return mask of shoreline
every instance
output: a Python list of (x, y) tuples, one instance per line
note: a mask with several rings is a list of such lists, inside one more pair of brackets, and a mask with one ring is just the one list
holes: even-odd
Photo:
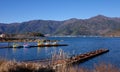
[(106, 37), (115, 38), (119, 38), (120, 36), (88, 36), (84, 35), (86, 36), (82, 35), (84, 36), (47, 36), (50, 37)]

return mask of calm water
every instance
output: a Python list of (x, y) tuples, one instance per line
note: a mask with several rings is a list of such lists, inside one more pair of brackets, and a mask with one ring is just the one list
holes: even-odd
[[(79, 65), (82, 66), (87, 67), (91, 67), (95, 64), (102, 63), (100, 62), (105, 63), (111, 63), (119, 67), (120, 67), (120, 38), (116, 38), (102, 37), (51, 37), (46, 39), (57, 40), (61, 40), (60, 44), (64, 43), (62, 44), (68, 44), (68, 46), (56, 47), (50, 47), (34, 48), (28, 48), (12, 49), (13, 48), (0, 49), (0, 56), (1, 58), (5, 58), (9, 60), (14, 60), (14, 59), (18, 61), (29, 60), (33, 60), (42, 59), (40, 60), (51, 58), (51, 54), (56, 51), (59, 51), (61, 49), (69, 55), (71, 56), (71, 55), (75, 54), (75, 55), (88, 52), (91, 51), (102, 48), (106, 48), (110, 50), (110, 52), (104, 54), (89, 60)], [(6, 43), (0, 43), (1, 46), (6, 45), (8, 44)], [(34, 45), (37, 43), (30, 43)], [(20, 44), (22, 44), (21, 42)]]

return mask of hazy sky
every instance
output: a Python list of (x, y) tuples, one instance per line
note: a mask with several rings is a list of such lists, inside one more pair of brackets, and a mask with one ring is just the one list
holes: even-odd
[(83, 19), (98, 15), (99, 14), (104, 15), (110, 17), (120, 17), (120, 0), (0, 0), (0, 23), (5, 23), (20, 22), (32, 20), (36, 19), (51, 20), (65, 20), (71, 18), (76, 18)]

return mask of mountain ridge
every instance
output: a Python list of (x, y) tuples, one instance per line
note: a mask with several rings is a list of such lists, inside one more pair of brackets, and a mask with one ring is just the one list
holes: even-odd
[[(102, 15), (98, 15), (87, 19), (81, 19), (73, 18), (66, 20), (61, 21), (51, 20), (32, 20), (24, 22), (18, 23), (9, 23), (11, 24), (0, 23), (0, 32), (5, 33), (21, 33), (32, 32), (36, 32), (45, 34), (56, 35), (63, 35), (61, 36), (66, 35), (108, 35), (106, 34), (110, 35), (113, 34), (112, 32), (118, 31), (115, 33), (119, 33), (120, 27), (120, 18), (118, 17), (107, 17)], [(114, 35), (118, 35), (119, 34), (115, 34), (114, 32)]]

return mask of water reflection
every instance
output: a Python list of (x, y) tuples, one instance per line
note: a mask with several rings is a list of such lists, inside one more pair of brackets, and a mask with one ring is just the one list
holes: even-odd
[(16, 53), (17, 48), (12, 48), (13, 53)]
[(27, 53), (29, 49), (27, 48), (22, 48), (23, 52), (23, 54), (27, 55), (25, 54)]
[(37, 47), (37, 54), (39, 54), (41, 50), (41, 47)]
[(47, 55), (48, 51), (48, 47), (45, 47), (45, 52)]

